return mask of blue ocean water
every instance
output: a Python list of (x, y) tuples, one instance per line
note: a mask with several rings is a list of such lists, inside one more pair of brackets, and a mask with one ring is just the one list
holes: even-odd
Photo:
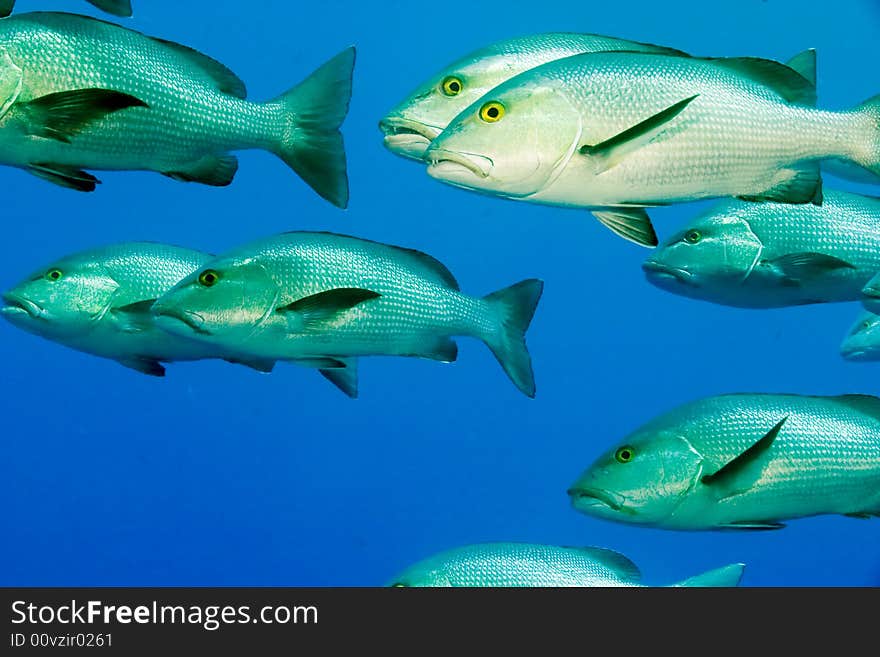
[[(468, 293), (484, 294), (531, 276), (545, 279), (547, 287), (528, 337), (538, 385), (537, 399), (529, 401), (510, 384), (486, 347), (463, 338), (456, 364), (389, 358), (362, 359), (360, 400), (348, 400), (314, 373), (288, 365), (267, 376), (219, 362), (171, 364), (166, 379), (153, 379), (1, 324), (0, 585), (380, 585), (412, 562), (448, 547), (483, 541), (507, 540), (612, 547), (638, 562), (648, 583), (665, 584), (726, 563), (746, 562), (745, 585), (880, 585), (880, 521), (825, 517), (793, 521), (781, 532), (680, 533), (613, 524), (578, 514), (569, 507), (566, 489), (595, 456), (642, 423), (685, 401), (723, 392), (880, 393), (880, 365), (845, 363), (837, 347), (860, 307), (844, 304), (758, 311), (739, 310), (676, 297), (648, 285), (639, 266), (648, 252), (613, 236), (584, 212), (490, 199), (442, 185), (384, 149), (376, 122), (423, 79), (471, 50), (511, 36), (544, 31), (594, 32), (661, 44), (712, 56), (754, 55), (784, 60), (809, 46), (818, 49), (820, 105), (846, 108), (880, 92), (874, 48), (880, 34), (880, 5), (874, 0), (809, 3), (796, 0), (556, 2), (495, 4), (452, 0), (426, 8), (409, 2), (328, 1), (321, 3), (135, 0), (135, 18), (124, 25), (197, 48), (227, 64), (245, 80), (253, 99), (272, 99), (348, 44), (358, 45), (353, 103), (344, 127), (353, 201), (345, 213), (324, 202), (271, 154), (245, 151), (234, 185), (221, 189), (186, 185), (149, 173), (99, 173), (104, 183), (93, 195), (77, 195), (12, 169), (1, 169), (5, 237), (0, 244), (0, 287), (7, 288), (57, 256), (101, 244), (133, 240), (163, 241), (218, 252), (254, 238), (292, 229), (331, 230), (424, 250), (448, 265)], [(706, 204), (689, 204), (653, 212), (661, 239), (679, 228)], [(19, 0), (17, 10), (55, 9), (90, 13), (92, 6), (75, 0)], [(859, 189), (828, 177), (828, 187)]]

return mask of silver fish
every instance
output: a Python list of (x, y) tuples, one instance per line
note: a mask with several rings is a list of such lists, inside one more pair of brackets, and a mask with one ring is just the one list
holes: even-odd
[(450, 336), (463, 335), (477, 337), (486, 343), (516, 386), (525, 394), (534, 397), (535, 383), (524, 338), (544, 286), (540, 280), (528, 280), (479, 299), (461, 293), (453, 275), (440, 262), (421, 252), (331, 233), (293, 232), (256, 241), (218, 257), (167, 291), (152, 308), (160, 325), (168, 331), (270, 360), (296, 360), (339, 376), (338, 387), (351, 396), (356, 395), (356, 372), (351, 372), (347, 359), (369, 355), (414, 356), (449, 362), (457, 359), (457, 346)]
[(862, 518), (880, 515), (880, 399), (867, 396), (815, 397), (775, 394), (732, 394), (699, 400), (680, 407), (643, 426), (595, 461), (568, 491), (576, 511), (614, 521), (679, 530), (732, 529), (775, 529), (783, 527), (782, 520), (824, 514), (842, 514)]
[[(389, 585), (394, 587), (641, 587), (641, 574), (637, 566), (624, 555), (608, 549), (592, 547), (562, 547), (547, 545), (508, 542), (471, 545), (455, 548), (430, 557), (411, 566), (395, 577)], [(739, 585), (744, 569), (743, 563), (731, 565), (693, 577), (674, 585), (681, 587), (733, 587)]]
[(672, 293), (725, 305), (746, 308), (769, 308), (815, 303), (854, 301), (862, 298), (862, 288), (880, 268), (880, 200), (838, 191), (825, 190), (823, 205), (804, 204), (754, 203), (735, 200), (724, 201), (693, 220), (656, 250), (642, 265), (650, 283)]
[(344, 50), (291, 90), (272, 101), (257, 104), (246, 99), (245, 84), (222, 64), (190, 48), (87, 17), (68, 13), (20, 13), (0, 21), (0, 163), (22, 168), (55, 184), (81, 191), (93, 191), (99, 181), (85, 170), (154, 170), (174, 179), (221, 186), (231, 183), (239, 162), (230, 152), (245, 149), (267, 149), (282, 159), (324, 198), (342, 208), (348, 203), (348, 187), (343, 141), (339, 128), (348, 111), (355, 49)]
[(871, 311), (863, 311), (858, 317), (841, 346), (841, 354), (845, 359), (853, 361), (873, 361), (880, 360), (880, 316)]

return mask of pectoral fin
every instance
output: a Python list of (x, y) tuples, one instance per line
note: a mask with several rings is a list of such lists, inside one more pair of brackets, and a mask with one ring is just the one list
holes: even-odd
[(702, 476), (701, 482), (706, 485), (718, 486), (730, 483), (746, 467), (761, 457), (773, 443), (788, 418), (785, 416), (759, 440), (743, 452), (714, 473)]
[(117, 362), (126, 367), (151, 376), (160, 377), (164, 377), (166, 372), (165, 368), (161, 365), (159, 361), (155, 359), (147, 357), (132, 357), (125, 359), (119, 359)]
[(59, 186), (83, 192), (92, 192), (100, 182), (96, 177), (84, 171), (68, 166), (49, 163), (32, 163), (25, 170), (35, 176)]
[(854, 265), (834, 256), (818, 253), (803, 252), (790, 254), (766, 261), (774, 267), (785, 277), (794, 283), (798, 283), (804, 279), (814, 278), (841, 269), (857, 269)]
[(131, 107), (149, 107), (145, 102), (131, 95), (117, 91), (105, 89), (81, 89), (49, 94), (16, 106), (16, 110), (21, 113), (21, 122), (27, 134), (67, 143), (90, 123), (100, 119), (111, 113)]
[(718, 526), (718, 529), (747, 530), (759, 531), (776, 530), (786, 527), (783, 523), (771, 522), (763, 522), (759, 521), (755, 522), (749, 521), (741, 521)]
[(359, 288), (338, 288), (318, 293), (293, 302), (276, 310), (287, 317), (292, 331), (299, 331), (318, 330), (331, 328), (330, 324), (342, 314), (352, 308), (364, 302), (380, 297), (380, 294), (373, 291)]
[(667, 108), (634, 126), (596, 145), (585, 145), (580, 148), (579, 152), (583, 155), (591, 158), (596, 163), (596, 176), (616, 166), (629, 154), (653, 142), (665, 129), (668, 123), (681, 113), (691, 102), (697, 98), (698, 94), (681, 101)]
[(338, 368), (325, 368), (319, 369), (320, 374), (329, 381), (350, 398), (357, 398), (358, 394), (358, 360), (351, 358), (339, 360), (344, 363), (344, 367)]
[(640, 246), (653, 247), (658, 246), (658, 239), (650, 219), (645, 209), (640, 207), (611, 207), (598, 210), (593, 210), (592, 214), (606, 227), (619, 236)]
[(157, 299), (149, 299), (140, 301), (116, 308), (112, 308), (110, 312), (116, 317), (122, 331), (128, 333), (136, 333), (148, 330), (154, 327), (152, 316), (150, 310)]

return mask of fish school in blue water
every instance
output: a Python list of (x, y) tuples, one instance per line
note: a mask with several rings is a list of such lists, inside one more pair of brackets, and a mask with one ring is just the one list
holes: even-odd
[[(596, 34), (540, 33), (487, 44), (412, 85), (415, 90), (378, 120), (377, 141), (440, 183), (484, 196), (582, 210), (609, 230), (605, 235), (651, 249), (642, 266), (649, 283), (669, 293), (705, 303), (760, 309), (854, 301), (864, 305), (839, 350), (847, 360), (880, 360), (880, 200), (823, 186), (823, 171), (859, 183), (880, 183), (880, 96), (844, 110), (823, 109), (816, 96), (816, 51), (807, 50), (784, 62), (748, 56), (721, 58)], [(1, 314), (15, 328), (149, 376), (162, 377), (175, 362), (214, 359), (266, 373), (288, 364), (315, 371), (348, 398), (357, 398), (360, 356), (403, 356), (450, 363), (458, 359), (457, 337), (479, 339), (524, 398), (538, 395), (527, 332), (542, 303), (544, 281), (526, 277), (484, 297), (468, 292), (481, 282), (462, 280), (418, 245), (380, 243), (365, 235), (297, 231), (271, 235), (215, 253), (154, 242), (105, 243), (95, 234), (95, 247), (34, 264), (2, 298)], [(224, 64), (190, 47), (137, 31), (120, 19), (138, 15), (128, 0), (89, 0), (109, 21), (72, 13), (17, 11), (12, 0), (0, 6), (0, 162), (70, 191), (70, 207), (87, 207), (104, 171), (151, 171), (178, 181), (213, 186), (233, 185), (239, 165), (235, 152), (256, 149), (272, 153), (321, 199), (341, 209), (349, 204), (349, 187), (343, 131), (356, 75), (356, 48), (328, 49), (325, 63), (274, 99), (251, 100), (245, 82)], [(558, 482), (576, 512), (612, 522), (677, 531), (780, 530), (791, 520), (830, 513), (864, 520), (880, 516), (880, 399), (853, 390), (847, 395), (715, 394), (671, 409), (603, 450), (575, 481)], [(737, 586), (749, 564), (732, 563), (679, 582), (643, 582), (634, 562), (605, 546), (574, 548), (546, 544), (495, 542), (456, 546), (432, 556), (413, 555), (412, 566), (386, 580), (390, 586)], [(663, 243), (651, 223), (653, 208), (705, 199), (718, 201)]]

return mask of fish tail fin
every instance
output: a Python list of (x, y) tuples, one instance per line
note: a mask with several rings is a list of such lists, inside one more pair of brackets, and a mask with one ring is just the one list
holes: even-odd
[(345, 149), (340, 127), (348, 112), (352, 90), (352, 78), (355, 59), (355, 47), (349, 47), (325, 63), (295, 87), (272, 102), (281, 106), (285, 119), (285, 125), (280, 139), (273, 151), (323, 198), (341, 208), (347, 207), (349, 195)]
[(535, 384), (531, 361), (525, 342), (525, 334), (532, 320), (543, 290), (543, 281), (536, 279), (528, 279), (506, 288), (487, 295), (484, 299), (497, 315), (497, 323), (495, 329), (489, 334), (482, 337), (506, 373), (519, 390), (532, 399), (535, 395)]
[(131, 0), (87, 0), (94, 6), (108, 13), (121, 17), (131, 17), (133, 13), (132, 11)]
[(853, 161), (876, 176), (880, 176), (880, 94), (867, 100), (856, 108), (855, 112), (864, 127), (858, 131), (858, 141), (852, 157)]
[(740, 563), (738, 564), (733, 564), (704, 573), (687, 579), (674, 585), (676, 587), (734, 587), (738, 586), (743, 576), (745, 565)]

